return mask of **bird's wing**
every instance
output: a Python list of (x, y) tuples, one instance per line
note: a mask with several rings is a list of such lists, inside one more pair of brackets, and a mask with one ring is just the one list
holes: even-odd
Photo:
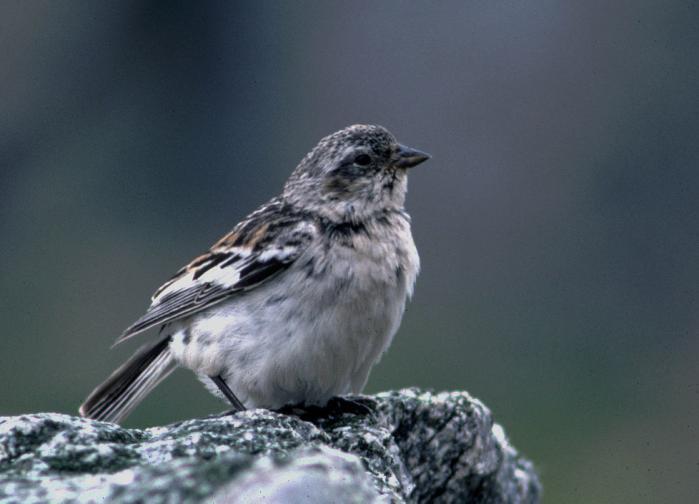
[(252, 289), (272, 278), (286, 269), (298, 259), (317, 235), (316, 225), (300, 216), (289, 215), (268, 206), (255, 212), (213, 246), (209, 252), (198, 257), (180, 271), (154, 294), (151, 306), (145, 314), (124, 331), (114, 344), (116, 345), (145, 330), (195, 313), (211, 306), (236, 293)]

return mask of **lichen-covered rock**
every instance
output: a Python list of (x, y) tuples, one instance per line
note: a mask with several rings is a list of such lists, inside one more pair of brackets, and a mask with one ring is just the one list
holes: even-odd
[(416, 502), (533, 503), (539, 501), (540, 485), (530, 462), (518, 456), (484, 405), (463, 392), (433, 394), (413, 389), (333, 401), (327, 408), (284, 414), (261, 409), (182, 422), (168, 426), (137, 430), (60, 414), (46, 413), (0, 418), (0, 502), (40, 502), (262, 502), (283, 503)]

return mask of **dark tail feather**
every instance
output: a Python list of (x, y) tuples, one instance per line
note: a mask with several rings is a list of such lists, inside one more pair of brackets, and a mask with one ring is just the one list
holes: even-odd
[(80, 416), (102, 421), (120, 422), (144, 399), (147, 394), (174, 370), (175, 364), (169, 348), (170, 337), (161, 340), (154, 344), (150, 344), (140, 348), (129, 360), (112, 373), (113, 374), (93, 391), (79, 408)]

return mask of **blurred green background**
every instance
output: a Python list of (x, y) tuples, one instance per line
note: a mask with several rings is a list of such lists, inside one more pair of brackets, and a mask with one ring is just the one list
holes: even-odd
[[(2, 322), (0, 415), (49, 410), (74, 413), (84, 396), (136, 348), (138, 342), (108, 351), (115, 337), (146, 309), (150, 294), (179, 267), (206, 248), (253, 208), (277, 192), (297, 162), (321, 137), (356, 121), (386, 125), (404, 142), (432, 153), (434, 159), (412, 172), (408, 202), (423, 267), (414, 298), (392, 348), (371, 376), (368, 392), (416, 385), (438, 389), (465, 389), (489, 405), (515, 445), (537, 463), (548, 503), (691, 502), (699, 495), (699, 339), (699, 39), (697, 2), (595, 1), (566, 2), (146, 2), (4, 2), (0, 3), (0, 315)], [(177, 371), (126, 423), (132, 427), (159, 424), (225, 409), (187, 371)]]

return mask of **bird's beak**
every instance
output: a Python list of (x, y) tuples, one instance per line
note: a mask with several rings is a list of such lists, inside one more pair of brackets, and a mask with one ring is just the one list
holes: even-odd
[(412, 168), (425, 161), (430, 159), (430, 155), (422, 151), (408, 147), (399, 143), (396, 153), (398, 157), (393, 166), (400, 168)]

